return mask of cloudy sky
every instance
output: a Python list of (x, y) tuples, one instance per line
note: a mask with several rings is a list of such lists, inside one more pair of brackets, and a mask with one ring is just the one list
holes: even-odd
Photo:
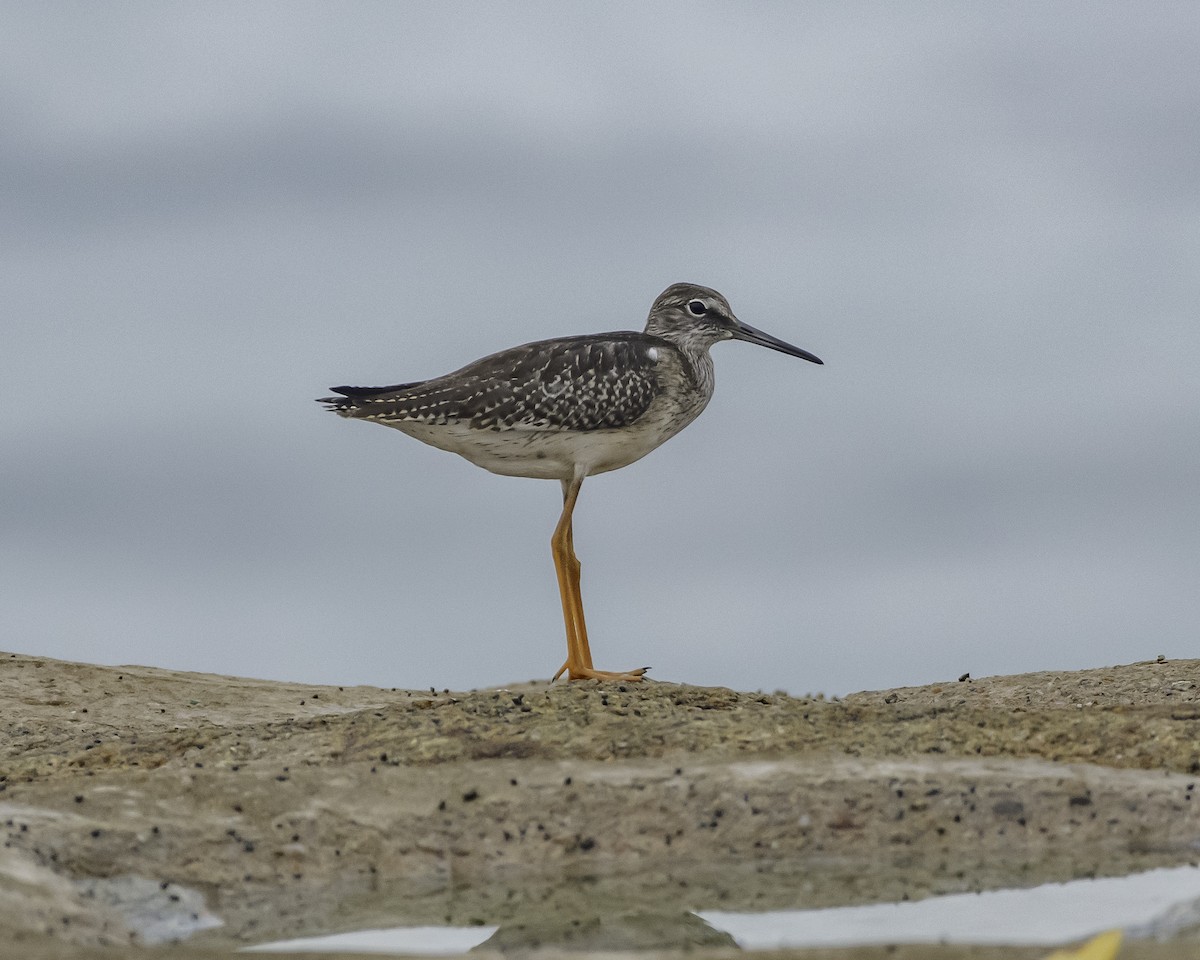
[(770, 690), (842, 692), (1005, 672), (1086, 667), (1200, 652), (1200, 7), (1187, 3), (360, 3), (50, 4), (8, 3), (0, 39), (0, 287), (3, 291), (0, 430), (0, 649), (106, 663), (129, 663), (320, 682), (464, 688), (549, 677), (566, 656), (549, 540), (560, 506), (557, 483), (494, 476), (395, 432), (335, 418), (312, 402), (331, 384), (395, 382), (437, 375), (506, 346), (551, 336), (641, 327), (655, 294), (680, 279), (719, 288), (743, 320), (821, 355), (823, 368), (740, 342), (716, 346), (717, 395), (700, 421), (641, 463), (585, 483), (575, 521), (593, 651), (603, 669), (651, 664), (660, 679)]

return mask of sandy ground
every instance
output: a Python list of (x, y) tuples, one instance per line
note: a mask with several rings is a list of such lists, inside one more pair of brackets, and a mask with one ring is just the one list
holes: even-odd
[[(715, 958), (735, 953), (687, 919), (694, 909), (756, 910), (854, 904), (1045, 882), (1196, 862), (1200, 851), (1200, 661), (1153, 662), (1083, 671), (967, 680), (824, 700), (660, 683), (530, 685), (468, 692), (306, 686), (136, 667), (103, 667), (0, 653), (0, 956), (158, 957), (173, 940), (187, 939), (171, 952), (198, 958), (225, 957), (251, 943), (371, 926), (450, 923), (501, 925), (493, 948), (518, 952), (573, 935), (573, 948), (612, 952), (636, 943), (657, 955), (675, 955), (684, 944)], [(1040, 957), (1045, 950), (924, 947), (788, 951), (795, 958)], [(1121, 958), (1200, 957), (1199, 940), (1127, 943)], [(222, 925), (189, 935), (204, 920)]]

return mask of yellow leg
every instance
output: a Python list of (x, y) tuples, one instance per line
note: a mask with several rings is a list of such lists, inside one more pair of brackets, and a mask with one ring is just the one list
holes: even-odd
[(624, 672), (594, 670), (588, 641), (580, 588), (580, 564), (574, 552), (572, 516), (583, 479), (580, 475), (569, 482), (563, 481), (563, 510), (551, 540), (552, 551), (560, 590), (567, 638), (567, 660), (555, 675), (554, 680), (566, 672), (569, 680), (594, 679), (628, 681), (640, 681), (648, 668), (640, 668)]
[(572, 579), (569, 558), (573, 558), (570, 535), (572, 514), (581, 484), (581, 478), (569, 485), (564, 483), (564, 504), (562, 513), (551, 540), (552, 550), (559, 586), (567, 638), (567, 661), (555, 676), (555, 680), (565, 670), (570, 670), (572, 677), (576, 671), (591, 665), (585, 659), (585, 653), (579, 642), (579, 625), (574, 598), (578, 581)]

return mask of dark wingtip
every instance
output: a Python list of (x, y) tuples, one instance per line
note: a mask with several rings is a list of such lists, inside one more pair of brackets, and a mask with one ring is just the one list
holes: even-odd
[(332, 391), (345, 397), (355, 398), (397, 392), (415, 385), (411, 383), (382, 386), (355, 386), (345, 385), (328, 388)]
[(339, 396), (329, 396), (315, 399), (319, 403), (324, 404), (328, 410), (335, 412), (343, 412), (356, 408), (355, 398), (371, 395), (380, 392), (387, 388), (371, 387), (357, 387), (345, 385), (328, 388)]
[[(355, 402), (345, 395), (340, 396), (329, 396), (320, 398), (316, 398), (316, 402), (323, 404), (327, 410), (344, 414), (348, 410), (355, 408), (356, 406)], [(329, 388), (340, 393), (343, 388)]]

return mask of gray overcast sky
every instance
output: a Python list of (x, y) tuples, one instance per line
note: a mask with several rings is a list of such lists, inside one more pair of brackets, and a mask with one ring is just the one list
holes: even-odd
[(0, 40), (0, 279), (4, 299), (0, 433), (0, 648), (61, 657), (338, 683), (469, 688), (551, 675), (566, 655), (548, 539), (560, 509), (557, 483), (496, 477), (393, 431), (339, 420), (311, 402), (331, 384), (421, 380), (517, 342), (641, 326), (654, 295), (685, 279), (722, 290), (743, 320), (821, 355), (822, 368), (742, 343), (716, 346), (717, 395), (702, 419), (643, 462), (585, 483), (575, 521), (596, 666), (652, 665), (658, 679), (831, 693), (992, 673), (1091, 666), (1200, 652), (1200, 70), (1200, 8), (1194, 3), (1087, 3), (111, 4), (7, 3)]

